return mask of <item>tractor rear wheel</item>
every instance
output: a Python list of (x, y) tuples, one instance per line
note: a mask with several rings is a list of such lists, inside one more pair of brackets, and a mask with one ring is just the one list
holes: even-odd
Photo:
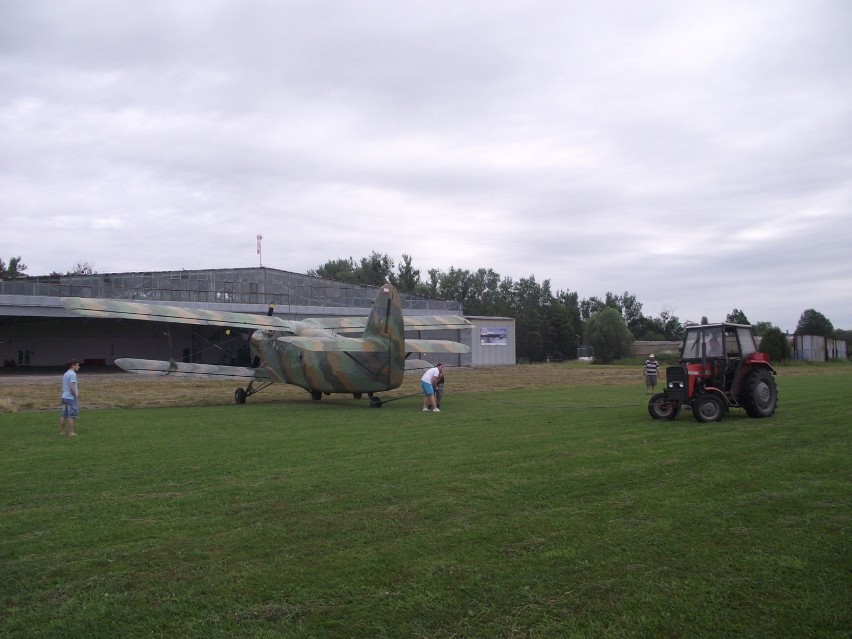
[(773, 376), (770, 371), (763, 369), (758, 369), (749, 373), (746, 377), (743, 384), (742, 404), (749, 416), (755, 418), (769, 417), (774, 414), (777, 404), (777, 387)]
[(692, 405), (692, 411), (694, 416), (697, 421), (704, 423), (720, 421), (724, 415), (725, 409), (725, 405), (721, 397), (713, 393), (699, 393), (694, 399)]
[(680, 405), (678, 402), (668, 399), (665, 393), (657, 393), (650, 398), (648, 405), (648, 409), (650, 416), (654, 419), (673, 420), (678, 416), (680, 409)]

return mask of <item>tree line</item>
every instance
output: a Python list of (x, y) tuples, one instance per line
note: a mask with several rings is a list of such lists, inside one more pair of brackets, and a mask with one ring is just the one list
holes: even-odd
[[(28, 267), (22, 261), (20, 256), (10, 258), (8, 264), (0, 257), (0, 280), (12, 280), (20, 278), (28, 277), (25, 272)], [(66, 275), (91, 275), (96, 273), (93, 263), (80, 261), (71, 269), (63, 274), (53, 271), (48, 277), (52, 277)]]
[[(698, 322), (680, 320), (671, 308), (664, 309), (656, 316), (645, 315), (636, 295), (626, 291), (620, 294), (608, 292), (601, 298), (594, 296), (581, 299), (576, 291), (553, 291), (549, 279), (540, 283), (532, 276), (516, 280), (501, 276), (491, 269), (480, 268), (474, 271), (452, 267), (447, 272), (430, 268), (423, 277), (420, 270), (413, 267), (411, 256), (404, 254), (398, 263), (389, 256), (373, 251), (369, 257), (330, 260), (306, 274), (344, 282), (377, 286), (389, 281), (402, 292), (459, 302), (468, 316), (502, 316), (515, 318), (517, 357), (539, 362), (549, 356), (576, 359), (580, 344), (594, 346), (596, 361), (612, 361), (628, 356), (634, 340), (661, 341), (680, 341), (687, 326), (709, 323), (705, 316)], [(802, 313), (795, 333), (849, 339), (852, 331), (837, 331), (826, 317), (812, 308)], [(786, 335), (769, 321), (758, 321), (753, 324), (754, 332), (763, 338), (762, 346), (775, 361), (789, 359)], [(743, 310), (735, 308), (724, 319), (729, 323), (751, 324)]]
[[(593, 346), (597, 361), (612, 361), (628, 356), (634, 340), (661, 341), (680, 341), (687, 326), (709, 323), (705, 316), (698, 322), (680, 320), (671, 308), (662, 309), (657, 316), (646, 316), (635, 294), (625, 291), (620, 294), (608, 292), (601, 298), (594, 296), (582, 299), (574, 291), (553, 291), (549, 280), (538, 282), (534, 276), (517, 279), (501, 276), (492, 269), (481, 268), (474, 271), (452, 267), (447, 272), (430, 268), (424, 277), (419, 269), (414, 269), (411, 255), (404, 254), (398, 262), (387, 255), (373, 251), (368, 257), (334, 259), (308, 271), (307, 275), (355, 284), (378, 286), (389, 281), (401, 292), (459, 302), (468, 316), (508, 317), (515, 319), (517, 356), (532, 361), (542, 361), (548, 357), (576, 359), (580, 345)], [(852, 330), (835, 330), (829, 319), (814, 309), (807, 309), (801, 315), (795, 333), (852, 340)], [(763, 338), (762, 347), (776, 361), (789, 358), (786, 335), (769, 321), (753, 322), (754, 332)], [(8, 264), (0, 258), (0, 280), (25, 278), (27, 267), (18, 256), (10, 258)], [(96, 274), (93, 263), (80, 261), (64, 275)], [(750, 324), (744, 311), (734, 308), (724, 320), (731, 323)]]

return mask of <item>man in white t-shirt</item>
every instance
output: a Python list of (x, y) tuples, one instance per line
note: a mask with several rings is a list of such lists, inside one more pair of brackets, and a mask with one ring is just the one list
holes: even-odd
[(431, 404), (432, 412), (441, 412), (436, 403), (435, 392), (435, 388), (443, 372), (443, 364), (439, 363), (434, 367), (428, 369), (421, 378), (421, 389), (424, 394), (423, 411), (428, 413)]
[(78, 416), (78, 412), (79, 390), (77, 384), (77, 372), (80, 367), (80, 363), (76, 360), (72, 359), (69, 363), (66, 371), (62, 379), (61, 410), (60, 414), (59, 431), (60, 435), (76, 436), (74, 428), (75, 420)]

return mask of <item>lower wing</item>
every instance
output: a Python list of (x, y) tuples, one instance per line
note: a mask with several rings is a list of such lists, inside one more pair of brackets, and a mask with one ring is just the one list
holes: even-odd
[(272, 382), (277, 381), (268, 369), (262, 367), (258, 368), (198, 364), (169, 361), (128, 358), (120, 358), (115, 361), (116, 365), (125, 370), (137, 374), (155, 376), (189, 377), (194, 378), (248, 381), (252, 380)]
[(406, 352), (421, 353), (466, 353), (470, 352), (470, 347), (458, 342), (443, 340), (413, 339), (405, 338), (405, 345)]

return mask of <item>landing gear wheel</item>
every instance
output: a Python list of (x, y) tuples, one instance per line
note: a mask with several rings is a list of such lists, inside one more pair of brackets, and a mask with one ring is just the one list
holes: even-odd
[(381, 408), (382, 406), (382, 402), (380, 398), (374, 396), (370, 396), (370, 407), (373, 408)]
[(665, 393), (657, 393), (649, 399), (648, 410), (652, 419), (673, 420), (678, 416), (680, 410), (680, 404), (667, 398)]
[(239, 405), (245, 404), (247, 399), (247, 395), (246, 391), (242, 388), (237, 388), (234, 393), (235, 403)]
[(311, 396), (312, 400), (317, 401), (321, 400), (322, 398), (322, 392), (320, 391), (310, 391)]
[(743, 385), (743, 406), (750, 417), (757, 418), (769, 417), (775, 413), (777, 402), (777, 389), (774, 378), (770, 372), (765, 370), (756, 370), (748, 374)]
[(725, 404), (721, 398), (717, 395), (712, 393), (701, 393), (695, 397), (692, 406), (692, 411), (696, 420), (703, 423), (714, 422), (720, 421), (724, 415), (725, 409)]

